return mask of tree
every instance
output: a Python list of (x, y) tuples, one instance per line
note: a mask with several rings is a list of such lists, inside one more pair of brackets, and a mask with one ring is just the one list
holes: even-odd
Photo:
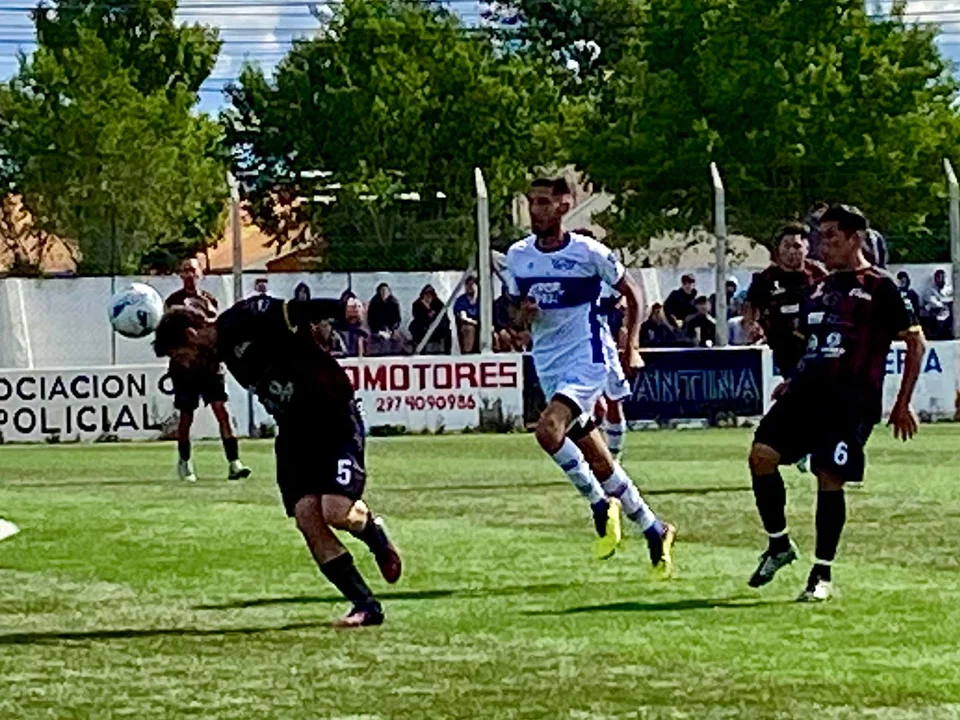
[(37, 13), (39, 47), (31, 57), (22, 57), (18, 74), (0, 89), (0, 145), (7, 158), (2, 168), (4, 184), (19, 192), (38, 229), (76, 242), (82, 272), (134, 272), (140, 269), (141, 258), (151, 247), (181, 241), (190, 255), (208, 243), (221, 229), (226, 196), (226, 158), (221, 147), (219, 125), (191, 110), (197, 102), (196, 88), (212, 67), (217, 49), (216, 35), (198, 28), (178, 28), (173, 24), (172, 3), (124, 2), (87, 4), (90, 12), (77, 14), (78, 2), (61, 2), (55, 15), (41, 7)]
[(469, 31), (441, 8), (407, 0), (344, 0), (317, 39), (298, 42), (277, 68), (272, 83), (255, 67), (244, 68), (238, 84), (228, 90), (233, 106), (223, 117), (230, 145), (234, 148), (236, 173), (244, 181), (246, 198), (257, 223), (284, 243), (318, 242), (336, 267), (410, 269), (463, 264), (473, 246), (474, 167), (483, 168), (491, 193), (491, 216), (506, 228), (506, 210), (513, 193), (524, 186), (532, 166), (559, 158), (566, 124), (576, 121), (576, 113), (562, 102), (559, 89), (547, 68), (499, 49), (489, 34)]
[(936, 48), (934, 29), (907, 26), (899, 6), (887, 20), (870, 19), (858, 0), (786, 0), (777, 4), (756, 0), (669, 0), (653, 5), (640, 37), (615, 65), (573, 154), (592, 179), (617, 194), (617, 211), (610, 219), (619, 243), (638, 244), (664, 228), (685, 228), (709, 222), (711, 203), (707, 163), (717, 161), (727, 184), (732, 230), (766, 238), (783, 218), (802, 216), (813, 200), (848, 201), (861, 207), (876, 226), (894, 235), (929, 232), (940, 225), (944, 191), (940, 158), (956, 154), (960, 125), (954, 108), (958, 86), (951, 67)]

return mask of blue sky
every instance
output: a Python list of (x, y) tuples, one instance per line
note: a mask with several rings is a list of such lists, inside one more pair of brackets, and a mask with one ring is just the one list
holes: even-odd
[[(256, 60), (268, 69), (281, 59), (293, 38), (308, 36), (317, 28), (317, 21), (310, 13), (307, 0), (180, 0), (179, 18), (185, 22), (199, 22), (220, 27), (224, 45), (216, 68), (203, 89), (201, 103), (202, 109), (213, 110), (223, 104), (219, 89), (236, 75), (245, 59)], [(37, 0), (0, 0), (0, 79), (6, 79), (16, 71), (18, 50), (29, 51), (33, 48), (33, 29), (26, 9), (35, 5)], [(947, 55), (960, 62), (960, 0), (910, 0), (909, 11), (924, 21), (938, 20), (950, 24), (945, 26), (947, 32), (941, 41)], [(466, 22), (476, 22), (478, 9), (473, 0), (451, 0), (451, 4), (464, 15)], [(876, 7), (874, 0), (867, 0), (870, 7)], [(889, 5), (889, 0), (882, 0), (880, 5)]]

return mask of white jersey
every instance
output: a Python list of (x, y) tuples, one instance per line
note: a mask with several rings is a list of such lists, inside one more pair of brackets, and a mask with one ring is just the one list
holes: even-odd
[(533, 343), (532, 354), (538, 376), (557, 376), (574, 368), (586, 368), (596, 365), (605, 366), (606, 361), (597, 303), (602, 285), (613, 286), (623, 278), (624, 267), (609, 248), (594, 239), (570, 233), (561, 248), (546, 252), (539, 250), (533, 236), (514, 243), (507, 253), (508, 288), (511, 295), (522, 298), (528, 297), (536, 300), (539, 311), (531, 327)]
[(605, 394), (611, 400), (621, 400), (630, 395), (631, 391), (630, 385), (622, 368), (618, 343), (618, 339), (614, 336), (609, 323), (611, 309), (621, 296), (615, 289), (604, 286), (601, 293), (598, 303), (601, 328), (601, 338), (607, 371), (607, 383)]

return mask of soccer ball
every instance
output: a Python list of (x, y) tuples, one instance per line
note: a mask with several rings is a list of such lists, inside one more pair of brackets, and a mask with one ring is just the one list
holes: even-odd
[(164, 303), (158, 292), (151, 286), (140, 283), (134, 283), (114, 294), (108, 305), (108, 316), (113, 329), (122, 336), (130, 338), (141, 338), (153, 333), (159, 323), (164, 311)]

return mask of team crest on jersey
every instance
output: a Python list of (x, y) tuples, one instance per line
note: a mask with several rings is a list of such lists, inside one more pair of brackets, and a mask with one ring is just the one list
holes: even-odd
[(570, 270), (576, 267), (576, 261), (570, 259), (554, 257), (551, 261), (553, 268), (557, 270), (564, 271)]
[(547, 307), (559, 304), (561, 298), (564, 292), (560, 282), (541, 282), (532, 284), (529, 291), (529, 296), (535, 299), (538, 305), (542, 307)]
[(774, 280), (773, 284), (773, 288), (771, 294), (776, 295), (782, 294), (786, 292), (786, 289), (781, 286), (779, 280)]
[(868, 301), (872, 301), (872, 295), (869, 293), (859, 288), (854, 288), (850, 290), (849, 295), (851, 297), (856, 297)]

